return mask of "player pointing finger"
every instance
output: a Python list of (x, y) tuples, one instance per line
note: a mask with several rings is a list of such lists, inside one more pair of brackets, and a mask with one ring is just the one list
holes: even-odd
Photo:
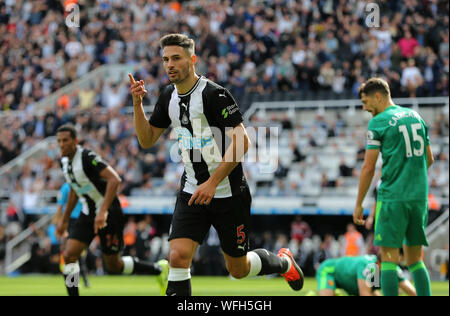
[(130, 90), (132, 94), (134, 103), (135, 102), (142, 102), (142, 100), (147, 91), (145, 88), (144, 81), (142, 80), (140, 80), (136, 82), (132, 74), (130, 73), (128, 74), (130, 81), (131, 85)]

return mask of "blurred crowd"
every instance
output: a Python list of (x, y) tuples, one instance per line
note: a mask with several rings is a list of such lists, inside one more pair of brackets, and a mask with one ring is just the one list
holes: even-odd
[[(32, 104), (101, 65), (123, 63), (141, 65), (135, 77), (145, 80), (151, 98), (157, 95), (160, 86), (168, 82), (161, 65), (159, 37), (170, 32), (184, 33), (195, 39), (198, 58), (197, 72), (229, 88), (237, 98), (247, 93), (269, 94), (276, 91), (305, 91), (328, 90), (338, 94), (348, 91), (355, 93), (359, 84), (371, 76), (381, 76), (387, 79), (395, 96), (434, 96), (448, 95), (449, 52), (449, 6), (448, 1), (432, 0), (379, 1), (379, 28), (368, 24), (368, 1), (344, 0), (268, 0), (259, 1), (217, 0), (180, 1), (132, 0), (119, 1), (105, 0), (82, 0), (65, 2), (78, 4), (79, 12), (79, 27), (68, 27), (63, 1), (51, 0), (8, 0), (0, 2), (0, 31), (2, 35), (0, 42), (0, 110), (32, 109)], [(98, 86), (78, 92), (79, 105), (88, 108), (99, 101), (93, 95), (106, 94), (100, 105), (109, 108), (124, 106), (125, 98), (121, 97), (120, 87)], [(76, 103), (70, 99), (62, 100), (61, 104)]]
[[(449, 50), (448, 1), (432, 0), (378, 1), (380, 8), (380, 27), (367, 27), (366, 1), (346, 0), (180, 1), (132, 0), (79, 0), (80, 27), (67, 28), (63, 2), (55, 0), (5, 0), (0, 3), (0, 167), (48, 136), (53, 136), (60, 125), (72, 121), (79, 131), (81, 142), (97, 152), (118, 171), (123, 180), (121, 191), (124, 195), (173, 195), (177, 190), (183, 169), (181, 165), (172, 161), (175, 139), (169, 129), (154, 148), (147, 150), (140, 149), (134, 130), (132, 118), (125, 110), (132, 102), (128, 89), (128, 81), (110, 82), (101, 78), (93, 85), (62, 96), (52, 110), (36, 115), (33, 104), (102, 65), (122, 63), (138, 66), (134, 76), (145, 81), (149, 92), (144, 104), (155, 103), (160, 87), (169, 83), (162, 68), (158, 38), (170, 32), (180, 32), (195, 38), (198, 60), (197, 71), (229, 89), (238, 99), (249, 94), (272, 96), (277, 93), (318, 91), (331, 92), (330, 96), (346, 94), (355, 98), (358, 85), (371, 76), (382, 76), (389, 82), (394, 97), (448, 96)], [(250, 123), (256, 126), (279, 122), (281, 159), (275, 172), (269, 178), (260, 178), (261, 172), (254, 165), (244, 164), (245, 171), (254, 195), (286, 196), (319, 193), (328, 188), (355, 187), (359, 164), (363, 160), (365, 126), (351, 127), (338, 113), (331, 119), (320, 114), (310, 120), (299, 120), (284, 113), (276, 113), (267, 117), (254, 117)], [(58, 161), (59, 149), (52, 142), (43, 156), (28, 160), (17, 174), (8, 174), (0, 179), (0, 193), (7, 197), (4, 222), (8, 223), (6, 231), (0, 225), (0, 261), (4, 251), (4, 243), (31, 222), (24, 214), (35, 206), (45, 190), (59, 190), (63, 180)], [(448, 113), (435, 116), (429, 124), (432, 143), (439, 144), (435, 154), (437, 162), (430, 171), (430, 187), (448, 191), (448, 143), (441, 143), (441, 139), (448, 138), (449, 123)], [(129, 231), (151, 232), (151, 220), (129, 221)], [(40, 238), (36, 250), (53, 248), (51, 239)], [(325, 165), (320, 160), (325, 152), (337, 162), (330, 171), (329, 159)], [(142, 252), (151, 257), (150, 247), (136, 247), (126, 251)], [(215, 250), (218, 244), (212, 231), (208, 240)], [(322, 242), (331, 238), (323, 236), (323, 241), (314, 240), (315, 249), (322, 249)], [(284, 236), (278, 243), (289, 242), (297, 238)], [(350, 154), (339, 150), (352, 147)], [(133, 237), (138, 244), (140, 233)], [(92, 264), (101, 271), (99, 262)], [(165, 245), (159, 240), (161, 250)], [(14, 116), (10, 110), (18, 110)]]
[[(269, 122), (280, 125), (278, 143), (279, 158), (277, 170), (268, 174), (262, 174), (258, 163), (244, 162), (244, 170), (254, 196), (291, 197), (312, 197), (316, 200), (325, 195), (331, 200), (334, 195), (352, 197), (358, 182), (359, 171), (364, 155), (364, 141), (365, 125), (352, 125), (347, 116), (338, 111), (328, 111), (325, 117), (312, 111), (302, 111), (292, 117), (281, 111), (276, 111), (267, 115), (254, 115), (248, 126), (266, 126)], [(120, 192), (127, 196), (175, 196), (184, 166), (171, 160), (170, 149), (177, 145), (170, 129), (164, 134), (156, 147), (149, 150), (139, 148), (132, 124), (132, 115), (103, 111), (101, 107), (94, 107), (95, 116), (62, 108), (62, 122), (70, 121), (76, 124), (82, 143), (97, 152), (117, 170), (123, 180)], [(27, 214), (29, 210), (36, 208), (48, 190), (58, 190), (64, 181), (58, 161), (59, 151), (55, 143), (51, 143), (42, 157), (29, 159), (16, 175), (12, 173), (2, 177), (1, 189), (4, 200), (0, 220), (6, 225), (4, 230), (0, 227), (0, 258), (5, 251), (1, 243), (14, 237), (24, 228), (31, 227), (38, 217)], [(322, 218), (320, 225), (316, 225), (313, 230), (303, 223), (293, 224), (289, 235), (287, 226), (276, 231), (267, 229), (270, 225), (264, 222), (256, 227), (267, 228), (254, 236), (255, 244), (266, 247), (265, 243), (270, 244), (274, 251), (282, 244), (293, 249), (310, 273), (321, 257), (329, 255), (329, 246), (334, 257), (342, 253), (344, 232), (336, 234), (337, 227), (345, 227), (346, 223), (326, 226)], [(448, 117), (439, 113), (433, 120), (427, 122), (436, 160), (429, 173), (430, 197), (430, 220), (435, 219), (448, 204), (448, 132)], [(129, 217), (124, 234), (127, 253), (153, 259), (163, 256), (168, 249), (165, 234), (169, 225), (160, 219), (159, 228), (149, 216), (145, 218)], [(43, 272), (48, 272), (57, 267), (57, 253), (52, 252), (57, 241), (45, 231), (37, 230), (32, 239), (34, 255), (38, 258), (23, 269), (28, 272), (41, 267), (54, 267)], [(195, 265), (198, 273), (225, 274), (217, 235), (212, 231), (196, 257)], [(88, 263), (92, 273), (102, 274), (103, 268), (99, 255), (98, 243), (91, 247)], [(27, 124), (11, 129), (17, 120), (11, 120), (5, 127), (3, 136), (12, 133), (24, 134)], [(370, 234), (361, 243), (370, 246)], [(322, 228), (335, 234), (327, 237)], [(253, 138), (254, 148), (258, 147), (258, 140)], [(354, 115), (360, 120), (363, 114), (358, 112)], [(267, 221), (270, 216), (259, 216)], [(367, 247), (358, 244), (359, 250)], [(307, 117), (313, 115), (313, 120)]]
[[(276, 168), (266, 173), (261, 160), (250, 161), (249, 157), (260, 152), (261, 148), (258, 144), (258, 138), (252, 139), (252, 146), (243, 165), (252, 193), (256, 196), (319, 196), (332, 193), (329, 189), (337, 189), (340, 195), (353, 196), (358, 180), (359, 172), (364, 156), (366, 126), (361, 123), (352, 126), (347, 117), (338, 111), (328, 111), (326, 119), (319, 113), (312, 119), (307, 118), (307, 111), (300, 112), (298, 117), (290, 117), (284, 112), (279, 111), (268, 115), (255, 115), (251, 120), (248, 127), (278, 124)], [(102, 111), (102, 107), (94, 107), (89, 113), (60, 109), (61, 119), (54, 128), (65, 122), (74, 122), (79, 134), (80, 143), (96, 152), (113, 166), (122, 178), (121, 193), (126, 196), (173, 196), (179, 188), (179, 180), (183, 172), (183, 165), (175, 159), (179, 156), (177, 142), (172, 130), (168, 129), (154, 147), (146, 150), (140, 148), (134, 130), (132, 116), (115, 111)], [(58, 191), (64, 181), (59, 163), (59, 150), (55, 142), (50, 142), (43, 155), (29, 158), (18, 171), (4, 174), (1, 178), (0, 196), (7, 197), (6, 215), (9, 219), (24, 221), (23, 213), (38, 206), (45, 191)], [(448, 145), (449, 121), (445, 114), (441, 113), (428, 122), (431, 142), (433, 146), (436, 163), (430, 168), (429, 179), (430, 188), (438, 190), (438, 195), (448, 190), (449, 181), (448, 172), (449, 158)], [(18, 153), (28, 149), (30, 144), (39, 140), (35, 133), (42, 121), (27, 121), (22, 126), (18, 120), (11, 119), (1, 128), (2, 140), (7, 140), (9, 145), (15, 146)], [(352, 120), (360, 121), (363, 113), (357, 112)], [(25, 135), (22, 142), (13, 143)]]
[[(322, 218), (318, 224), (309, 216), (307, 220), (298, 215), (285, 217), (281, 220), (283, 229), (275, 229), (261, 226), (250, 235), (251, 249), (263, 248), (276, 254), (281, 248), (289, 248), (306, 276), (313, 277), (323, 260), (345, 256), (359, 256), (367, 254), (375, 255), (379, 254), (379, 247), (373, 246), (373, 227), (368, 227), (368, 232), (360, 233), (348, 219), (338, 219), (339, 224), (346, 228), (342, 231), (326, 232), (322, 229), (317, 229), (317, 225), (336, 225), (336, 218), (332, 219)], [(168, 256), (169, 246), (167, 239), (167, 231), (160, 222), (161, 218), (156, 221), (151, 215), (128, 216), (124, 231), (124, 246), (123, 255), (135, 256), (141, 260), (153, 262)], [(42, 229), (36, 229), (32, 226), (34, 233), (28, 239), (31, 249), (31, 259), (21, 268), (19, 273), (59, 273), (60, 253), (60, 245), (54, 234), (54, 223)], [(192, 272), (196, 275), (228, 275), (216, 230), (212, 226), (204, 242), (198, 249), (193, 259)], [(102, 275), (106, 273), (100, 249), (99, 241), (96, 237), (88, 248), (85, 261), (88, 274)], [(3, 229), (0, 224), (0, 263), (4, 256), (4, 239)], [(448, 259), (443, 265), (441, 276), (442, 280), (448, 279)], [(313, 225), (308, 224), (308, 220), (312, 220)]]

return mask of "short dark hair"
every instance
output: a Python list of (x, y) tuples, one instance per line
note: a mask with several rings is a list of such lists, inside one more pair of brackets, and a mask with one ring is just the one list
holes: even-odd
[(358, 90), (358, 94), (361, 99), (363, 93), (367, 95), (370, 95), (376, 92), (379, 92), (388, 97), (391, 95), (389, 86), (387, 82), (383, 79), (374, 77), (375, 78), (371, 78), (361, 85)]
[(195, 54), (195, 44), (194, 40), (185, 35), (181, 34), (170, 34), (163, 36), (160, 40), (160, 45), (161, 49), (164, 49), (164, 47), (169, 46), (179, 46), (185, 49), (189, 56), (191, 56)]
[(70, 123), (68, 123), (61, 126), (57, 129), (57, 133), (62, 132), (69, 132), (72, 138), (75, 139), (77, 138), (77, 131), (74, 125)]

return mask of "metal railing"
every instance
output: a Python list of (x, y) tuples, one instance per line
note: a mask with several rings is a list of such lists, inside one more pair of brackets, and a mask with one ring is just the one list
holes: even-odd
[(31, 245), (24, 243), (35, 231), (36, 229), (40, 229), (46, 225), (51, 221), (52, 215), (49, 214), (44, 216), (31, 227), (26, 229), (20, 233), (6, 244), (5, 264), (4, 273), (8, 274), (16, 270), (28, 261), (31, 257)]
[(22, 167), (28, 159), (32, 157), (36, 157), (40, 152), (48, 150), (50, 144), (56, 140), (56, 136), (51, 136), (41, 141), (33, 146), (29, 149), (13, 159), (1, 167), (0, 168), (0, 178), (7, 173), (18, 167)]
[(448, 261), (448, 249), (445, 248), (448, 246), (449, 238), (449, 209), (444, 212), (426, 228), (426, 233), (429, 245), (429, 247), (424, 247), (424, 261), (429, 270), (430, 275), (431, 279), (436, 280), (442, 280), (441, 268), (442, 264), (444, 264), (447, 259)]
[[(445, 222), (449, 220), (449, 209), (448, 209), (444, 212), (426, 228), (426, 233), (428, 240), (430, 243), (434, 241), (442, 232), (441, 229), (445, 223)], [(448, 230), (446, 233), (447, 233), (448, 236)]]
[[(254, 102), (244, 114), (244, 118), (247, 122), (258, 110), (267, 110), (302, 109), (315, 108), (319, 109), (328, 108), (353, 108), (362, 107), (360, 99), (345, 99), (343, 100), (329, 100), (287, 101), (276, 101)], [(442, 105), (446, 106), (448, 112), (449, 102), (449, 97), (425, 97), (423, 98), (397, 98), (393, 99), (394, 103), (400, 105), (411, 106), (417, 109), (421, 105)]]
[[(93, 85), (94, 86), (98, 83), (99, 79), (103, 79), (109, 82), (116, 82), (122, 80), (126, 80), (128, 71), (133, 73), (134, 65), (124, 64), (118, 64), (114, 65), (103, 65), (95, 69), (87, 74), (67, 85), (59, 89), (42, 100), (35, 103), (33, 112), (38, 115), (43, 114), (47, 111), (56, 108), (57, 102), (60, 97), (65, 94), (70, 95), (78, 89), (83, 89)], [(8, 115), (18, 116), (21, 114), (17, 111), (13, 111), (9, 113), (0, 111), (0, 119)]]

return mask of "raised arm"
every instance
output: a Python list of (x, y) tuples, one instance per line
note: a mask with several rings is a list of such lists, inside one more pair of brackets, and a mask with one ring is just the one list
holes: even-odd
[(166, 128), (159, 128), (154, 126), (150, 124), (145, 114), (143, 106), (143, 98), (146, 93), (144, 82), (143, 80), (136, 82), (132, 75), (133, 74), (128, 74), (130, 81), (131, 85), (130, 90), (132, 94), (133, 98), (134, 114), (134, 123), (138, 140), (141, 146), (146, 149), (152, 147), (157, 141), (162, 134)]

